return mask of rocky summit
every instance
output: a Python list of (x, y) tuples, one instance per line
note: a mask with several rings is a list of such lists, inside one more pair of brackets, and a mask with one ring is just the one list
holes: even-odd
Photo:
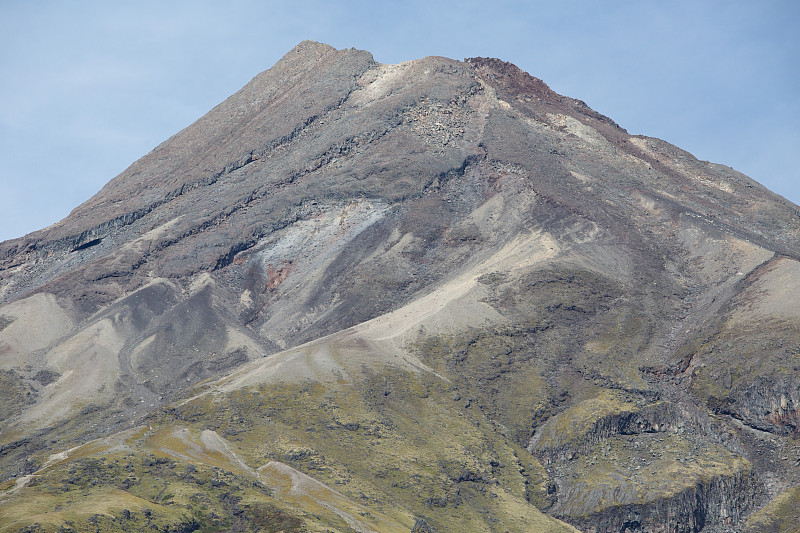
[(141, 158), (58, 224), (0, 245), (0, 531), (530, 532), (777, 532), (800, 531), (800, 208), (727, 166), (705, 162), (662, 140), (631, 134), (581, 101), (554, 93), (544, 82), (499, 59), (430, 57), (395, 65), (380, 64), (367, 52), (304, 41), (215, 109)]

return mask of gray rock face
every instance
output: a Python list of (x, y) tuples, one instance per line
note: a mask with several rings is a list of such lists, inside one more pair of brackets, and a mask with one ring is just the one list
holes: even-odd
[[(3, 401), (0, 468), (5, 480), (39, 470), (52, 453), (156, 419), (199, 391), (194, 386), (232, 373), (234, 381), (211, 381), (222, 396), (246, 386), (291, 382), (368, 382), (388, 368), (426, 376), (453, 390), (450, 410), (485, 422), (475, 427), (543, 463), (542, 497), (524, 472), (528, 502), (586, 531), (741, 531), (749, 514), (800, 482), (796, 458), (800, 407), (800, 209), (729, 167), (708, 163), (660, 140), (630, 134), (580, 101), (556, 94), (540, 80), (499, 59), (475, 58), (461, 62), (434, 56), (393, 66), (376, 63), (369, 53), (305, 41), (234, 95), (132, 165), (58, 224), (0, 245), (0, 365)], [(414, 530), (448, 531), (444, 511), (407, 504), (397, 516), (427, 516)], [(340, 342), (348, 348), (324, 365), (315, 347)], [(291, 354), (304, 342), (314, 354), (304, 363)], [(455, 482), (492, 485), (491, 476), (475, 475)]]

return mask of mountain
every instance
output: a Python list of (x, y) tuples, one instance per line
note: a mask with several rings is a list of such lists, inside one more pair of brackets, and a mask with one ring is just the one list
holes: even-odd
[(192, 125), (148, 153), (59, 223), (0, 246), (0, 531), (592, 531), (799, 531), (800, 489), (800, 208), (727, 166), (705, 162), (661, 140), (630, 134), (580, 101), (556, 94), (544, 82), (501, 60), (428, 58), (394, 65), (377, 64), (369, 53), (306, 41)]

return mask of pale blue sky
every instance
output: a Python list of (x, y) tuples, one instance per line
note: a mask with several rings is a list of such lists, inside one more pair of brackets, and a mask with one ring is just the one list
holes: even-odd
[(581, 99), (631, 132), (663, 138), (703, 159), (730, 165), (796, 203), (800, 201), (800, 3), (793, 0), (727, 1), (609, 1), (567, 0), (541, 2), (413, 1), (394, 2), (356, 1), (96, 1), (1, 1), (0, 13), (0, 240), (16, 237), (58, 221), (134, 161), (221, 102), (303, 39), (314, 39), (341, 48), (355, 47), (371, 51), (378, 62), (393, 63), (435, 54), (450, 57), (494, 56), (512, 62), (548, 83), (557, 92)]

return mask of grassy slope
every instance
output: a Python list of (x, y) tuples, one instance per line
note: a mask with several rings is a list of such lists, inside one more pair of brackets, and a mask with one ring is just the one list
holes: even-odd
[(795, 487), (782, 493), (761, 510), (749, 517), (745, 525), (744, 531), (748, 533), (795, 533), (800, 532), (800, 487)]
[[(326, 385), (315, 383), (276, 384), (202, 396), (160, 414), (148, 429), (127, 438), (122, 446), (96, 449), (94, 453), (52, 465), (33, 478), (29, 484), (0, 503), (0, 521), (9, 532), (34, 523), (52, 531), (65, 524), (80, 530), (101, 522), (104, 530), (134, 530), (155, 525), (161, 529), (232, 528), (259, 530), (267, 524), (287, 524), (286, 530), (337, 530), (409, 531), (419, 516), (440, 531), (567, 531), (571, 528), (547, 516), (533, 505), (546, 497), (548, 480), (542, 467), (523, 450), (492, 431), (483, 431), (492, 424), (479, 412), (453, 400), (447, 383), (430, 375), (388, 371), (380, 375), (367, 371), (363, 380)], [(303, 477), (299, 472), (307, 473), (325, 486)]]

